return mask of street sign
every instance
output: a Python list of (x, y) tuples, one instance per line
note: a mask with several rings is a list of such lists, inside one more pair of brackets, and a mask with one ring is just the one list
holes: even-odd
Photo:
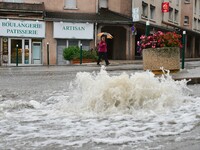
[(139, 7), (135, 8), (132, 9), (132, 14), (133, 22), (139, 21), (140, 20), (139, 13)]

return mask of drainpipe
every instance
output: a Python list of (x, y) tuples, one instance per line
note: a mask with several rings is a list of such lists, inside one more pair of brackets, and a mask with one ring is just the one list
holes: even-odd
[(96, 21), (95, 24), (95, 33), (94, 37), (95, 43), (95, 48), (97, 45), (97, 25), (98, 25)]
[[(95, 49), (97, 45), (97, 22), (95, 22), (95, 33), (94, 37), (95, 43)], [(99, 9), (99, 0), (96, 0), (96, 13), (98, 13)]]
[(99, 4), (99, 0), (96, 0), (96, 13), (98, 13)]

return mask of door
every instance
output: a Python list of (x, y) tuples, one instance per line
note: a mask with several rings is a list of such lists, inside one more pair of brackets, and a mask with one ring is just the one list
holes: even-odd
[(12, 64), (16, 64), (18, 62), (19, 65), (24, 64), (30, 64), (31, 53), (31, 49), (30, 47), (31, 43), (31, 39), (9, 39), (10, 47), (9, 45), (10, 56), (9, 56), (10, 58), (9, 63)]
[(33, 42), (32, 45), (33, 45), (32, 48), (32, 58), (33, 64), (41, 64), (41, 42)]
[(13, 63), (17, 63), (18, 60), (18, 64), (22, 64), (22, 51), (23, 53), (22, 46), (22, 39), (11, 39), (11, 65)]

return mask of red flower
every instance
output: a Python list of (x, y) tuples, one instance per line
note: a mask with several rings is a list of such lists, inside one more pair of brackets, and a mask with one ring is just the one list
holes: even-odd
[(178, 47), (182, 48), (182, 45), (181, 40), (182, 36), (181, 35), (174, 32), (170, 32), (164, 33), (160, 31), (158, 31), (152, 35), (148, 36), (143, 35), (140, 37), (140, 41), (137, 42), (137, 44), (139, 48), (138, 47), (138, 52), (141, 53), (143, 49), (147, 48), (151, 48), (166, 47)]

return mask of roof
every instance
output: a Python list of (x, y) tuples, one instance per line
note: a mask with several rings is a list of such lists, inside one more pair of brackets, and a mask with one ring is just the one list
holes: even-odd
[(0, 2), (0, 12), (24, 12), (28, 13), (26, 12), (37, 13), (43, 13), (44, 11), (44, 3), (31, 3), (33, 4), (27, 3), (18, 3), (4, 2)]
[(107, 9), (100, 9), (98, 13), (75, 13), (57, 12), (46, 12), (45, 20), (50, 21), (58, 21), (75, 22), (94, 22), (101, 23), (118, 24), (132, 24), (132, 19), (128, 17), (115, 12), (111, 11)]

